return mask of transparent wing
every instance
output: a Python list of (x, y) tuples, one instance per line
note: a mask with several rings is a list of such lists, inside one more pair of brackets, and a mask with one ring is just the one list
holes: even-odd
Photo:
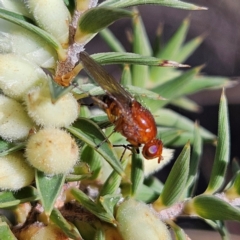
[(81, 60), (84, 67), (84, 69), (88, 74), (91, 77), (97, 82), (106, 93), (108, 95), (115, 99), (123, 106), (129, 105), (133, 100), (134, 99), (129, 92), (126, 91), (109, 73), (99, 64), (94, 60), (85, 52), (81, 52), (80, 55), (80, 60)]

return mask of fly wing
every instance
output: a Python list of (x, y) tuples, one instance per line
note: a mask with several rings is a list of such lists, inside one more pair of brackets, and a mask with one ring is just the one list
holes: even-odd
[(106, 93), (106, 94), (114, 99), (115, 99), (123, 106), (129, 105), (132, 101), (134, 99), (129, 92), (126, 91), (109, 73), (99, 64), (94, 60), (85, 52), (81, 52), (80, 55), (80, 60), (81, 60), (84, 67), (84, 69), (88, 74), (90, 76), (97, 82)]

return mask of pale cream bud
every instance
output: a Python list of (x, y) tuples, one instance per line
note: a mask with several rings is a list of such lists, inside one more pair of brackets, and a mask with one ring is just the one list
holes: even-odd
[(26, 105), (29, 116), (39, 125), (46, 127), (67, 127), (75, 121), (78, 116), (79, 110), (79, 106), (77, 101), (70, 92), (69, 93), (60, 98), (57, 102), (53, 103), (52, 102), (49, 86), (46, 85), (41, 87), (37, 87), (30, 90), (25, 100)]
[(34, 124), (27, 114), (22, 105), (16, 101), (3, 95), (0, 95), (0, 136), (4, 139), (11, 141), (22, 140), (26, 138), (28, 136), (29, 132), (34, 125)]
[(78, 160), (79, 154), (78, 146), (73, 138), (68, 133), (64, 131), (59, 129), (43, 129), (38, 132), (30, 137), (27, 144), (26, 149), (26, 156), (29, 163), (34, 167), (43, 172), (47, 174), (62, 174), (70, 172), (70, 171)]
[(30, 185), (34, 179), (34, 169), (29, 166), (26, 162), (21, 152), (16, 152), (18, 153), (13, 153), (0, 158), (0, 174), (1, 178), (0, 185), (0, 189), (5, 190), (7, 190), (6, 189), (15, 191), (23, 187)]
[(117, 210), (116, 219), (118, 223), (118, 229), (122, 236), (124, 240), (131, 240), (135, 239), (140, 240), (147, 240), (145, 239), (154, 240), (171, 240), (170, 232), (165, 224), (156, 217), (150, 209), (145, 203), (139, 202), (133, 199), (129, 199), (121, 203)]
[(52, 46), (46, 45), (46, 41), (44, 40), (36, 34), (34, 34), (31, 32), (22, 28), (18, 28), (11, 31), (9, 37), (11, 40), (12, 49), (13, 53), (24, 56), (24, 57), (40, 66), (40, 67), (45, 68), (51, 69), (55, 68), (57, 60), (56, 61), (57, 57), (56, 51), (51, 47)]
[(46, 82), (47, 77), (43, 71), (40, 67), (24, 58), (12, 53), (7, 54), (0, 54), (0, 87), (5, 94), (13, 98), (21, 101), (31, 87)]
[(68, 44), (69, 30), (70, 14), (67, 8), (62, 0), (27, 0), (26, 2), (26, 6), (27, 6), (34, 17), (39, 26), (49, 33), (53, 35), (63, 46)]

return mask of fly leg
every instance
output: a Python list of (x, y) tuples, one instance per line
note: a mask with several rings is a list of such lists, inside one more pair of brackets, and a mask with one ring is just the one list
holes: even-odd
[(123, 147), (124, 149), (120, 158), (120, 162), (122, 160), (124, 155), (125, 155), (126, 151), (126, 150), (130, 150), (133, 154), (135, 151), (138, 155), (140, 153), (139, 148), (135, 146), (134, 146), (131, 144), (126, 144), (128, 145), (122, 144), (118, 144), (120, 145), (113, 145), (113, 147)]

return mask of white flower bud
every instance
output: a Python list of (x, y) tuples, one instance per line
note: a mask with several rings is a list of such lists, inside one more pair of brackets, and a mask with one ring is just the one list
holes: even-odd
[(155, 240), (171, 240), (170, 233), (165, 224), (156, 217), (150, 209), (145, 203), (138, 202), (133, 199), (129, 199), (120, 204), (117, 210), (116, 219), (118, 223), (118, 229), (122, 236), (124, 240), (131, 240), (135, 239), (140, 240), (144, 240), (148, 239)]
[(30, 137), (26, 147), (26, 156), (29, 163), (34, 167), (43, 172), (47, 174), (57, 174), (68, 173), (73, 167), (78, 160), (79, 154), (78, 146), (73, 138), (66, 132), (62, 130), (52, 128), (54, 129), (45, 129), (41, 130), (35, 134)]
[(45, 82), (47, 78), (46, 75), (40, 67), (24, 58), (12, 53), (4, 54), (0, 55), (0, 87), (5, 94), (13, 98), (21, 101), (31, 87), (36, 85)]
[(0, 189), (5, 190), (7, 190), (6, 189), (15, 191), (21, 188), (31, 184), (34, 178), (34, 169), (32, 168), (26, 163), (22, 153), (20, 152), (16, 152), (18, 153), (13, 153), (0, 158), (1, 167), (0, 168), (0, 174), (1, 178), (0, 185)]
[(28, 116), (24, 109), (22, 105), (16, 101), (3, 95), (0, 95), (0, 136), (4, 139), (11, 141), (21, 140), (27, 137), (30, 131), (34, 124)]
[(30, 90), (25, 100), (29, 116), (39, 125), (46, 127), (66, 127), (73, 123), (76, 119), (78, 117), (79, 109), (78, 103), (71, 93), (69, 93), (60, 98), (56, 103), (52, 103), (50, 91), (48, 85), (46, 85), (41, 87), (37, 87)]
[(67, 8), (62, 0), (27, 0), (26, 3), (27, 6), (34, 17), (39, 26), (49, 33), (53, 35), (63, 46), (68, 44), (68, 40), (69, 34), (69, 30), (70, 14)]

